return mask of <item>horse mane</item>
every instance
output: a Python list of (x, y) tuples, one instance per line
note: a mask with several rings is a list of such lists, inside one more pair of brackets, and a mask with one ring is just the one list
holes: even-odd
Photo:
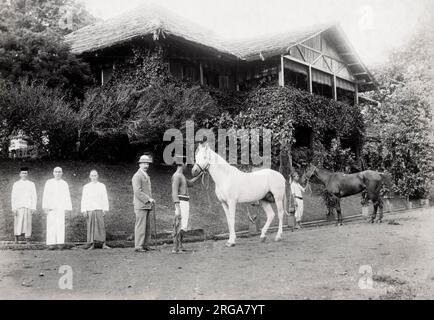
[(209, 151), (214, 158), (215, 156), (216, 161), (212, 164), (221, 165), (223, 165), (228, 167), (229, 168), (238, 172), (238, 171), (242, 172), (239, 169), (234, 166), (230, 164), (221, 156), (216, 152), (208, 147), (208, 153)]

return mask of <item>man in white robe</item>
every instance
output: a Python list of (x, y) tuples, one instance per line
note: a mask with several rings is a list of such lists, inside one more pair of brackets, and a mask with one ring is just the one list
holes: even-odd
[(87, 241), (90, 245), (89, 250), (95, 249), (95, 245), (101, 243), (103, 249), (111, 249), (106, 244), (106, 233), (104, 221), (104, 217), (109, 210), (109, 205), (106, 187), (103, 183), (98, 182), (99, 176), (97, 170), (92, 170), (89, 177), (91, 182), (85, 185), (83, 189), (81, 204), (81, 211), (87, 219)]
[(14, 216), (14, 229), (15, 243), (18, 243), (19, 237), (24, 234), (27, 243), (29, 243), (32, 231), (32, 214), (36, 212), (37, 197), (36, 192), (35, 184), (28, 180), (28, 168), (23, 167), (20, 171), (20, 180), (14, 183), (11, 196), (11, 205)]
[(63, 173), (62, 168), (58, 167), (54, 169), (53, 174), (54, 178), (47, 181), (45, 185), (43, 196), (42, 207), (44, 212), (47, 216), (46, 244), (50, 247), (47, 249), (52, 250), (56, 249), (56, 246), (61, 249), (65, 242), (65, 211), (72, 211), (72, 206), (68, 184), (62, 179)]

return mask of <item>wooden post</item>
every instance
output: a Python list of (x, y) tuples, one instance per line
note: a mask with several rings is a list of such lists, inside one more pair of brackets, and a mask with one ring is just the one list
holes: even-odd
[(359, 103), (359, 96), (358, 89), (358, 85), (359, 84), (355, 83), (355, 88), (354, 101), (355, 105), (358, 105)]
[(337, 82), (336, 76), (334, 73), (333, 78), (333, 99), (336, 100), (337, 100), (337, 87), (336, 80)]
[(313, 66), (309, 65), (308, 70), (308, 89), (311, 94), (313, 93), (312, 78), (312, 67)]
[(279, 73), (279, 86), (283, 87), (285, 86), (284, 75), (284, 58), (282, 54), (281, 57), (281, 69)]
[(204, 81), (203, 66), (201, 61), (199, 65), (200, 69), (200, 83), (202, 87), (204, 85)]

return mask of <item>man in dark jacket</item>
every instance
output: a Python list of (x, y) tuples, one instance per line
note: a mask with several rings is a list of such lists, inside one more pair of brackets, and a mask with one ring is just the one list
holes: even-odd
[(151, 181), (147, 171), (152, 160), (149, 156), (143, 155), (138, 162), (139, 168), (132, 179), (132, 183), (134, 194), (134, 209), (136, 217), (135, 230), (135, 252), (144, 252), (152, 250), (148, 245), (151, 236), (150, 217), (150, 213), (155, 203), (154, 199), (152, 198)]

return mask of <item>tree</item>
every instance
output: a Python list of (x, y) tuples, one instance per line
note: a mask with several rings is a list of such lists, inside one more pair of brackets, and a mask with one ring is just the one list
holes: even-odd
[(364, 153), (368, 166), (374, 168), (381, 168), (391, 172), (395, 180), (395, 191), (404, 196), (419, 198), (428, 196), (433, 176), (433, 167), (434, 163), (432, 129), (432, 112), (434, 108), (434, 53), (433, 49), (434, 37), (432, 33), (434, 26), (433, 19), (426, 19), (406, 46), (392, 53), (386, 65), (374, 71), (377, 79), (380, 83), (380, 91), (369, 94), (371, 98), (381, 102), (380, 106), (366, 106), (365, 111), (366, 124), (370, 133), (364, 149)]
[(7, 152), (10, 137), (20, 132), (24, 132), (29, 138), (29, 142), (36, 150), (44, 152), (56, 159), (69, 157), (74, 151), (77, 133), (77, 117), (76, 112), (72, 110), (69, 103), (60, 89), (48, 89), (44, 84), (40, 84), (33, 82), (21, 81), (18, 85), (4, 80), (0, 80), (0, 106), (1, 134), (2, 152)]
[(24, 78), (46, 84), (50, 88), (60, 88), (69, 94), (70, 98), (83, 97), (85, 88), (92, 82), (89, 66), (74, 55), (70, 53), (69, 47), (63, 42), (63, 35), (94, 21), (92, 17), (78, 4), (73, 0), (47, 0), (43, 1), (33, 0), (0, 0), (0, 77), (18, 83)]

